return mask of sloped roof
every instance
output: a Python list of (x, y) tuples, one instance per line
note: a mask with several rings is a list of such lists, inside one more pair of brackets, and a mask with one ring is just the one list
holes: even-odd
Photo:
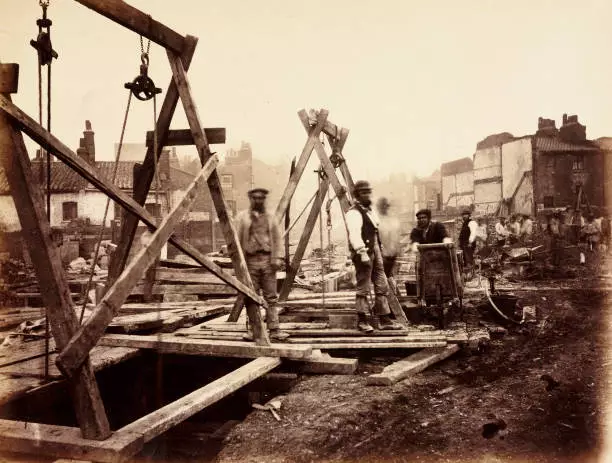
[[(90, 187), (89, 182), (82, 177), (74, 170), (62, 162), (54, 161), (51, 165), (51, 191), (55, 193), (63, 193), (77, 192)], [(136, 161), (121, 161), (117, 163), (117, 171), (114, 184), (121, 189), (126, 190), (133, 190), (133, 171)], [(171, 168), (171, 189), (178, 189), (187, 185), (193, 180), (194, 176), (177, 169)], [(115, 161), (96, 161), (95, 166), (101, 178), (105, 178), (110, 181), (113, 177), (115, 165)], [(7, 177), (4, 169), (0, 166), (0, 194), (8, 194), (10, 190)], [(32, 172), (37, 180), (41, 172), (41, 165), (40, 161), (32, 161)], [(46, 189), (46, 164), (43, 164), (43, 184)], [(156, 190), (154, 181), (151, 186), (151, 191)]]
[(467, 157), (441, 164), (441, 175), (446, 176), (453, 175), (473, 170), (473, 162), (471, 158)]
[(602, 137), (593, 141), (600, 149), (608, 151), (612, 151), (612, 137)]
[(565, 152), (588, 151), (598, 151), (599, 148), (593, 143), (588, 141), (579, 144), (566, 142), (555, 137), (534, 137), (536, 142), (536, 149), (542, 152)]
[(510, 141), (514, 140), (515, 138), (511, 133), (507, 132), (495, 134), (490, 135), (477, 143), (476, 149), (479, 150), (501, 145)]

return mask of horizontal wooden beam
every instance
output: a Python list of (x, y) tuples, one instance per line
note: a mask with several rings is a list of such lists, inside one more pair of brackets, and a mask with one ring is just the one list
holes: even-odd
[(27, 453), (41, 457), (68, 458), (101, 462), (115, 463), (126, 460), (139, 452), (143, 446), (143, 439), (142, 434), (130, 432), (116, 433), (101, 441), (82, 438), (79, 428), (0, 419), (0, 449), (7, 452)]
[(447, 345), (447, 343), (443, 341), (413, 341), (409, 342), (396, 342), (374, 343), (345, 343), (333, 342), (318, 344), (312, 347), (323, 350), (346, 349), (416, 349), (420, 349), (432, 347), (443, 347)]
[(124, 432), (128, 435), (140, 434), (144, 437), (144, 442), (148, 442), (207, 407), (217, 402), (247, 384), (269, 372), (281, 364), (281, 359), (270, 357), (260, 357), (203, 387), (145, 416), (118, 430), (116, 434), (121, 437)]
[[(167, 138), (163, 146), (173, 146), (194, 145), (194, 140), (190, 129), (183, 129), (179, 130), (169, 130)], [(203, 128), (204, 131), (209, 144), (224, 144), (226, 141), (226, 128)], [(146, 143), (147, 147), (153, 147), (154, 141), (154, 135), (153, 131), (148, 131), (146, 134)]]
[(6, 94), (17, 93), (18, 87), (19, 65), (14, 63), (6, 63), (4, 64), (0, 63), (0, 94), (2, 93)]
[(106, 335), (100, 339), (99, 345), (119, 347), (128, 347), (146, 349), (153, 349), (161, 353), (208, 356), (254, 358), (265, 356), (295, 359), (306, 358), (312, 354), (311, 346), (274, 343), (268, 346), (260, 346), (250, 342), (206, 340), (197, 340), (168, 335), (148, 335), (144, 336), (132, 335)]
[[(155, 218), (143, 207), (132, 198), (102, 175), (98, 170), (71, 150), (58, 139), (47, 131), (10, 101), (0, 94), (0, 110), (4, 110), (20, 128), (31, 138), (66, 164), (120, 205), (129, 212), (137, 217), (151, 229), (155, 231), (157, 227)], [(240, 292), (245, 294), (258, 304), (265, 305), (264, 300), (254, 290), (226, 272), (192, 245), (172, 235), (169, 241), (184, 253), (191, 257), (226, 283)]]
[(127, 298), (132, 288), (140, 279), (157, 258), (161, 250), (176, 226), (191, 209), (198, 193), (219, 164), (218, 156), (214, 155), (207, 162), (198, 174), (187, 188), (181, 201), (177, 203), (152, 235), (149, 242), (139, 251), (105, 295), (85, 323), (81, 325), (70, 341), (61, 352), (56, 361), (58, 367), (67, 377), (71, 377), (81, 365), (104, 332)]
[(79, 3), (85, 6), (128, 29), (158, 44), (165, 48), (179, 53), (183, 50), (185, 39), (186, 38), (161, 23), (155, 20), (149, 15), (130, 5), (122, 0), (75, 0)]
[(390, 385), (407, 378), (411, 375), (423, 371), (428, 367), (450, 356), (459, 350), (459, 346), (454, 344), (444, 347), (424, 349), (401, 360), (385, 367), (381, 373), (370, 375), (366, 380), (366, 384), (373, 385)]

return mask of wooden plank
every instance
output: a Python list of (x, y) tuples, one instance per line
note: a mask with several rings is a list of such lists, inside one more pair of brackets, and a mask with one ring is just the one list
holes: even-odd
[[(298, 159), (295, 170), (288, 183), (279, 202), (275, 215), (278, 222), (280, 223), (285, 214), (305, 169), (312, 152), (315, 143), (318, 139), (327, 119), (328, 114), (327, 110), (322, 109), (319, 113), (317, 119), (317, 123), (313, 128), (307, 127), (308, 138)], [(306, 112), (302, 109), (299, 114)]]
[[(117, 364), (139, 355), (140, 351), (138, 349), (126, 348), (118, 348), (102, 346), (96, 346), (90, 353), (92, 368), (96, 372)], [(22, 377), (45, 378), (45, 361), (43, 357), (40, 358), (27, 360), (22, 362), (1, 368), (0, 373), (5, 374), (9, 374), (15, 377)], [(63, 377), (56, 365), (57, 354), (53, 352), (50, 356), (49, 378), (62, 379)]]
[[(237, 294), (236, 290), (222, 283), (214, 284), (207, 283), (209, 284), (188, 284), (184, 285), (174, 284), (155, 284), (151, 289), (152, 294), (158, 295), (163, 294), (197, 294), (213, 296), (211, 295), (227, 295), (229, 296)], [(140, 284), (131, 290), (130, 294), (135, 295), (139, 295), (144, 294), (144, 286)]]
[[(35, 141), (49, 151), (120, 205), (145, 223), (150, 229), (155, 230), (157, 227), (155, 218), (142, 206), (101, 174), (96, 168), (73, 152), (65, 145), (22, 111), (9, 100), (0, 95), (0, 108), (4, 111)], [(264, 304), (263, 298), (258, 295), (248, 286), (225, 272), (216, 264), (193, 246), (175, 236), (171, 236), (169, 241), (175, 246), (238, 291), (247, 293), (253, 300), (260, 304)], [(112, 255), (117, 255), (118, 248)], [(215, 177), (219, 178), (215, 172)]]
[(291, 361), (290, 365), (296, 365), (302, 373), (315, 374), (328, 374), (351, 375), (355, 373), (358, 363), (358, 359), (333, 357), (326, 353), (321, 353), (320, 351), (316, 351), (310, 358), (301, 360)]
[(227, 357), (255, 358), (263, 356), (289, 358), (305, 358), (312, 354), (312, 349), (308, 346), (303, 346), (275, 343), (268, 346), (255, 345), (251, 342), (228, 341), (200, 340), (161, 334), (148, 336), (130, 335), (105, 335), (100, 341), (100, 345), (146, 349), (153, 349), (162, 353)]
[(411, 375), (422, 371), (428, 367), (450, 356), (459, 350), (458, 345), (448, 345), (444, 347), (424, 349), (401, 360), (385, 367), (381, 373), (371, 375), (367, 377), (366, 384), (375, 385), (391, 385), (405, 379)]
[(169, 319), (177, 322), (176, 327), (188, 323), (199, 322), (206, 318), (223, 313), (227, 313), (229, 309), (217, 306), (215, 307), (207, 307), (185, 310), (181, 309), (161, 312), (153, 312), (142, 314), (130, 315), (115, 317), (109, 326), (108, 331), (127, 333), (152, 329), (159, 328), (164, 326), (169, 327), (166, 323)]
[(79, 329), (66, 346), (62, 349), (57, 361), (58, 366), (66, 376), (71, 377), (87, 357), (89, 351), (93, 348), (123, 304), (129, 295), (132, 288), (156, 259), (176, 226), (191, 208), (199, 192), (209, 176), (215, 170), (218, 163), (218, 157), (215, 155), (210, 158), (186, 190), (182, 200), (176, 204), (170, 212), (162, 221), (158, 229), (154, 232), (149, 241), (132, 260), (121, 275), (100, 301), (91, 315)]
[(0, 419), (0, 449), (9, 452), (15, 452), (31, 454), (41, 457), (70, 458), (112, 463), (123, 461), (136, 454), (142, 449), (143, 443), (142, 434), (125, 432), (121, 434), (115, 433), (103, 441), (88, 440), (81, 437), (78, 428), (19, 421)]
[[(155, 159), (159, 158), (168, 136), (170, 124), (179, 98), (178, 90), (173, 78), (171, 79), (156, 123), (156, 129), (158, 140), (157, 153), (154, 146), (148, 147), (143, 163), (139, 170), (139, 177), (133, 187), (133, 198), (140, 206), (144, 205), (147, 198), (151, 183), (154, 177), (156, 163)], [(137, 215), (124, 213), (122, 217), (122, 224), (120, 232), (120, 241), (110, 261), (107, 285), (108, 289), (122, 272), (127, 262), (139, 220)], [(185, 70), (189, 68), (197, 43), (196, 37), (186, 36), (185, 45), (181, 57)]]
[[(194, 143), (193, 137), (189, 129), (183, 129), (179, 130), (169, 130), (164, 146), (176, 146), (193, 145)], [(226, 143), (226, 128), (203, 128), (209, 144), (222, 144)], [(147, 131), (146, 136), (146, 147), (153, 147), (154, 139), (154, 135), (153, 131)]]
[[(218, 173), (216, 171), (207, 179), (210, 192), (233, 266), (235, 273), (239, 280), (252, 290), (253, 286), (236, 230), (227, 212), (227, 207)], [(210, 149), (194, 102), (185, 70), (179, 56), (168, 50), (168, 58), (194, 141), (202, 164), (206, 163), (211, 156)], [(270, 341), (258, 305), (254, 302), (260, 298), (253, 298), (249, 292), (241, 291), (248, 296), (246, 301), (247, 311), (255, 343), (259, 345), (269, 345)]]
[(398, 336), (386, 336), (382, 335), (376, 336), (343, 336), (331, 337), (302, 337), (298, 338), (290, 337), (286, 342), (290, 344), (310, 344), (315, 345), (329, 343), (359, 343), (368, 344), (401, 342), (426, 341), (442, 341), (446, 343), (446, 340), (443, 336), (435, 335), (411, 333), (406, 335)]
[(292, 285), (299, 270), (301, 262), (309, 242), (313, 230), (317, 220), (323, 203), (329, 187), (329, 181), (326, 177), (321, 182), (316, 196), (303, 229), (301, 237), (292, 260), (290, 268), (287, 270), (285, 280), (281, 288), (279, 296), (279, 301), (285, 301), (290, 293)]
[[(4, 113), (0, 113), (0, 163), (4, 169), (22, 228), (22, 234), (27, 244), (38, 281), (49, 316), (49, 327), (58, 347), (65, 346), (78, 327), (78, 320), (73, 308), (66, 276), (62, 266), (59, 249), (52, 240), (51, 228), (43, 206), (44, 202), (40, 188), (31, 170), (31, 165), (22, 135), (12, 126)], [(82, 368), (78, 370), (70, 386), (75, 412), (84, 437), (92, 439), (105, 439), (110, 433), (109, 424), (89, 359), (85, 356)], [(12, 105), (10, 96), (6, 94), (0, 97)]]
[(17, 93), (18, 89), (19, 65), (14, 63), (0, 63), (0, 94), (6, 94)]
[(317, 349), (326, 350), (332, 350), (345, 349), (349, 350), (370, 349), (420, 349), (432, 347), (443, 347), (447, 345), (447, 343), (443, 341), (408, 341), (404, 342), (396, 342), (374, 343), (328, 343), (316, 344), (312, 346)]
[(136, 434), (142, 434), (145, 442), (149, 441), (192, 416), (207, 407), (217, 402), (247, 384), (269, 372), (281, 364), (281, 359), (270, 357), (259, 357), (205, 386), (198, 389), (176, 401), (157, 410), (135, 421), (116, 432), (120, 437), (124, 432), (129, 435)]
[(0, 374), (0, 406), (1, 406), (25, 396), (31, 391), (45, 384), (45, 380), (41, 378), (17, 378), (10, 375)]
[[(217, 321), (212, 320), (193, 327), (188, 329), (195, 330), (211, 330), (222, 331), (245, 332), (246, 328), (244, 324), (216, 322)], [(319, 322), (309, 323), (280, 323), (279, 326), (282, 331), (289, 330), (297, 332), (316, 330), (326, 331), (328, 324)]]
[(207, 307), (214, 309), (218, 307), (228, 311), (231, 308), (230, 299), (212, 299), (212, 300), (184, 302), (172, 302), (146, 303), (129, 303), (123, 304), (120, 310), (120, 315), (137, 314), (155, 312), (160, 312), (181, 309), (185, 310), (205, 308)]
[(161, 23), (155, 20), (149, 15), (121, 0), (75, 0), (79, 3), (87, 7), (126, 28), (136, 33), (145, 37), (167, 49), (170, 49), (178, 53), (182, 51), (185, 45), (185, 38), (173, 30)]

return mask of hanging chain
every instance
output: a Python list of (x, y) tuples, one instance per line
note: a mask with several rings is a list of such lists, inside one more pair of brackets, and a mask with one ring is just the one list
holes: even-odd
[(141, 55), (145, 55), (145, 53), (148, 57), (149, 53), (150, 47), (151, 42), (149, 38), (147, 45), (146, 53), (144, 49), (143, 37), (144, 36), (140, 35), (140, 43)]

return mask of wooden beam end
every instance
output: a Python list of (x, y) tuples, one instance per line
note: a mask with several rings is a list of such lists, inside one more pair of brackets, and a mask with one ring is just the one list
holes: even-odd
[(15, 63), (0, 63), (0, 93), (9, 94), (13, 93), (17, 93), (18, 89), (19, 65)]

